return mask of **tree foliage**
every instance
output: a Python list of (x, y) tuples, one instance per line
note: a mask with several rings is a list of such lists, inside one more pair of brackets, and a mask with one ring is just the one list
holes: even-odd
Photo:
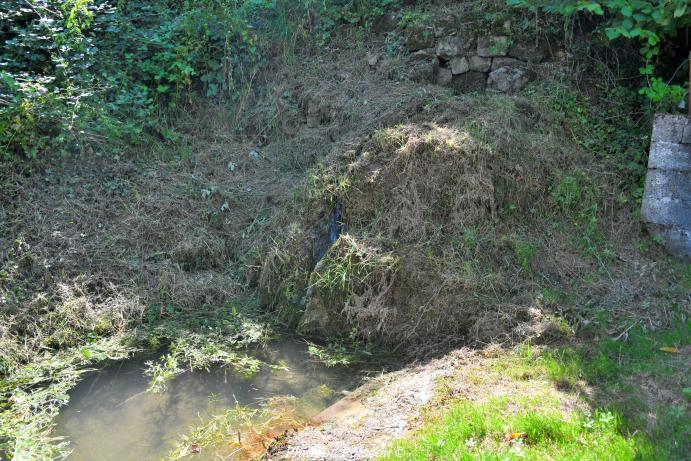
[(677, 85), (668, 85), (659, 77), (654, 76), (655, 62), (660, 53), (660, 47), (663, 42), (676, 38), (680, 32), (691, 26), (691, 0), (527, 0), (506, 0), (509, 5), (528, 8), (533, 12), (541, 10), (545, 12), (569, 17), (578, 13), (587, 13), (604, 17), (600, 29), (608, 40), (626, 39), (637, 40), (640, 45), (640, 51), (645, 64), (639, 70), (646, 78), (648, 85), (640, 90), (645, 95), (654, 103), (665, 105), (678, 101), (684, 93), (683, 88)]
[(395, 0), (169, 0), (0, 0), (0, 159), (37, 158), (45, 150), (71, 152), (87, 149), (87, 144), (110, 144), (118, 140), (133, 142), (140, 138), (142, 131), (153, 128), (162, 112), (201, 97), (230, 101), (238, 97), (238, 87), (249, 81), (263, 56), (304, 36), (307, 28), (315, 28), (323, 39), (338, 23), (365, 23), (394, 4)]

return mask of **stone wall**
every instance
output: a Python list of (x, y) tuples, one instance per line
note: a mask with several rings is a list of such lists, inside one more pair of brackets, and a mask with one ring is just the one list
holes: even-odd
[(488, 91), (506, 93), (517, 92), (535, 77), (534, 67), (545, 60), (548, 55), (547, 47), (518, 41), (508, 35), (481, 35), (466, 30), (446, 31), (441, 35), (433, 27), (420, 26), (405, 29), (405, 47), (412, 53), (411, 60), (414, 66), (418, 67), (417, 80), (426, 81), (453, 88), (455, 92)]
[(646, 224), (650, 233), (661, 237), (666, 249), (672, 254), (691, 263), (691, 118), (681, 115), (658, 114), (654, 121), (645, 190), (642, 206), (642, 219)]

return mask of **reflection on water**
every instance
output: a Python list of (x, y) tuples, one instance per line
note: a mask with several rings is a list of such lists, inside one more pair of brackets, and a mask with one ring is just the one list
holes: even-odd
[[(238, 377), (229, 370), (217, 369), (207, 372), (185, 373), (171, 382), (165, 392), (157, 395), (146, 392), (148, 378), (143, 374), (145, 358), (130, 360), (88, 376), (70, 394), (70, 404), (61, 411), (57, 421), (57, 433), (70, 439), (73, 453), (67, 458), (72, 461), (90, 460), (141, 461), (162, 459), (174, 446), (177, 438), (202, 422), (204, 418), (235, 406), (236, 401), (241, 405), (258, 406), (270, 397), (288, 395), (302, 398), (297, 400), (302, 407), (297, 410), (305, 415), (315, 414), (341, 396), (342, 391), (354, 385), (355, 374), (346, 370), (329, 369), (322, 365), (310, 361), (304, 344), (295, 341), (269, 345), (261, 357), (272, 363), (284, 363), (286, 370), (269, 370), (267, 366), (250, 379)], [(314, 390), (324, 385), (337, 392), (328, 397)]]

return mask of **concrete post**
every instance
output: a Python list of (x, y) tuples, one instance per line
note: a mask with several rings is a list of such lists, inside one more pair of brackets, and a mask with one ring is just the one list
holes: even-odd
[(646, 181), (642, 207), (642, 218), (651, 234), (660, 236), (666, 249), (672, 254), (691, 263), (691, 118), (684, 115), (656, 114), (654, 121)]

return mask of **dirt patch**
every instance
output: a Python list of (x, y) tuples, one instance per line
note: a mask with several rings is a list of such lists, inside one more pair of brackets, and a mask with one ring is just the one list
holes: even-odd
[(406, 435), (424, 422), (426, 416), (437, 412), (453, 400), (466, 399), (479, 402), (499, 396), (523, 397), (528, 396), (558, 400), (565, 416), (586, 408), (575, 393), (563, 392), (541, 377), (521, 379), (496, 371), (497, 355), (511, 353), (498, 348), (486, 354), (468, 349), (457, 350), (423, 365), (413, 366), (375, 378), (349, 396), (315, 417), (311, 425), (282, 441), (282, 447), (265, 458), (270, 460), (289, 459), (304, 461), (331, 460), (371, 460), (382, 454), (393, 441)]
[(322, 415), (316, 417), (317, 421), (328, 419), (317, 426), (308, 426), (290, 438), (281, 453), (274, 455), (269, 459), (321, 460), (355, 460), (370, 459), (382, 451), (388, 443), (400, 437), (411, 428), (411, 421), (419, 415), (422, 407), (434, 398), (438, 378), (449, 374), (448, 362), (439, 361), (425, 366), (415, 367), (375, 378), (346, 399), (347, 403), (339, 402), (340, 409), (329, 409)]
[(629, 383), (633, 385), (639, 389), (642, 397), (645, 401), (649, 408), (654, 408), (661, 404), (684, 404), (684, 398), (681, 394), (678, 389), (674, 389), (670, 386), (646, 375), (642, 374), (638, 374), (629, 378)]

